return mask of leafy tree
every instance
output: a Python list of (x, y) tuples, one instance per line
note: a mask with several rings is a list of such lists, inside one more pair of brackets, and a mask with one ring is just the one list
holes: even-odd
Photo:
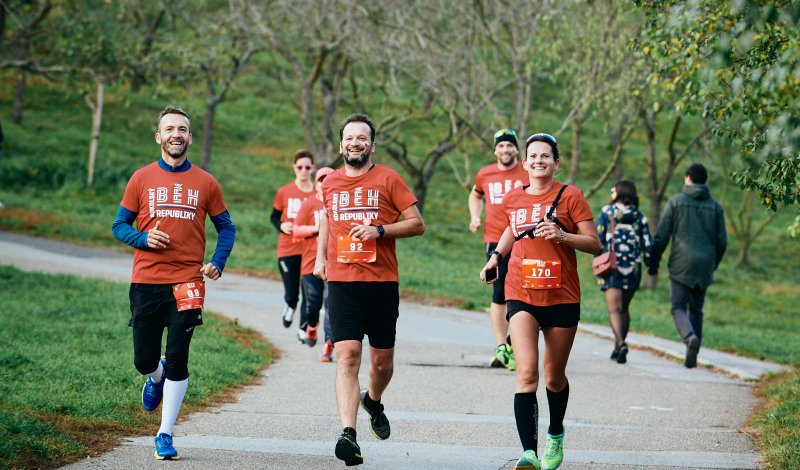
[[(795, 0), (769, 0), (761, 2), (748, 2), (740, 0), (636, 0), (648, 16), (648, 39), (642, 43), (642, 50), (658, 62), (660, 72), (671, 80), (680, 96), (676, 103), (677, 109), (703, 116), (714, 121), (713, 132), (730, 140), (743, 158), (743, 165), (733, 173), (738, 184), (743, 188), (757, 192), (763, 204), (774, 211), (783, 206), (799, 204), (800, 200), (800, 56), (800, 3)], [(800, 228), (800, 211), (791, 232), (796, 234)]]

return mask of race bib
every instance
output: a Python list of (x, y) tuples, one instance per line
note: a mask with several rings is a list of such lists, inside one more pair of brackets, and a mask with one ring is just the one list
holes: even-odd
[(523, 259), (521, 274), (522, 287), (526, 289), (553, 289), (561, 287), (561, 262), (557, 260), (545, 260)]
[(182, 311), (194, 309), (202, 309), (204, 304), (205, 286), (204, 281), (200, 280), (186, 283), (176, 284), (172, 286), (177, 305), (177, 310)]
[(361, 241), (356, 241), (346, 234), (342, 234), (338, 236), (337, 253), (337, 261), (341, 263), (372, 263), (376, 261), (376, 239)]

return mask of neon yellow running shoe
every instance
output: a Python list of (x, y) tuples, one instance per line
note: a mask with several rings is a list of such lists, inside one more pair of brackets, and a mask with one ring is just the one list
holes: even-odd
[(516, 369), (516, 362), (512, 347), (510, 344), (506, 344), (507, 354), (507, 360), (505, 364), (508, 370), (511, 371), (515, 371)]
[(534, 450), (526, 450), (521, 457), (517, 462), (514, 468), (516, 470), (540, 470), (540, 464), (536, 454)]
[(558, 468), (562, 462), (564, 457), (563, 448), (563, 442), (564, 434), (563, 432), (558, 436), (553, 436), (547, 433), (545, 448), (541, 463), (542, 470), (554, 470)]

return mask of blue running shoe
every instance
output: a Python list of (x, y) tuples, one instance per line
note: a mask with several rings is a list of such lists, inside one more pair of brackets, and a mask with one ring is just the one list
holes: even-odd
[[(160, 382), (156, 383), (149, 377), (148, 378), (142, 389), (142, 402), (143, 406), (146, 411), (152, 411), (156, 409), (162, 401), (163, 396), (164, 376)], [(161, 360), (162, 367), (165, 367), (165, 360), (163, 357)]]
[(155, 446), (154, 454), (156, 459), (161, 460), (179, 460), (180, 458), (176, 450), (173, 445), (173, 440), (171, 434), (161, 433), (154, 438)]

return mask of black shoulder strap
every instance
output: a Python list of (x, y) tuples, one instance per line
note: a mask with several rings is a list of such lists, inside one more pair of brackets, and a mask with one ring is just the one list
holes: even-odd
[[(563, 225), (553, 214), (558, 203), (559, 202), (564, 191), (569, 184), (564, 184), (559, 191), (548, 212), (546, 218), (553, 220), (556, 224), (564, 230), (567, 230)], [(515, 241), (518, 241), (526, 236), (533, 238), (534, 228), (532, 228), (521, 233), (515, 237)]]

